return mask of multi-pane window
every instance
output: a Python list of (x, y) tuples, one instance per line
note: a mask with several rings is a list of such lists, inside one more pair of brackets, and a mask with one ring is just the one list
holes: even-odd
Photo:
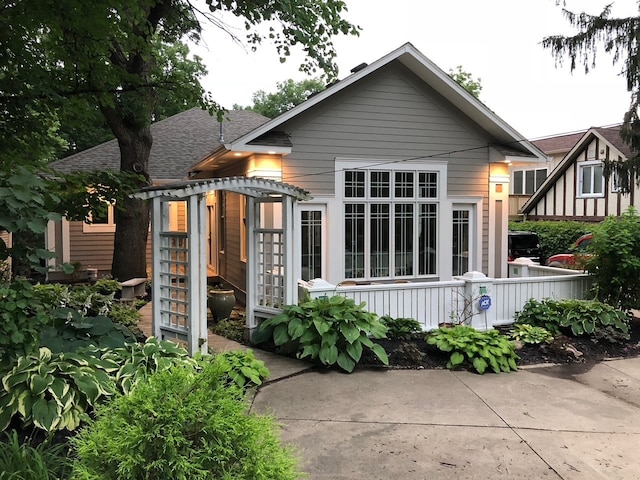
[(602, 196), (604, 193), (604, 187), (603, 166), (601, 162), (586, 162), (578, 166), (578, 197)]
[(345, 170), (344, 188), (345, 277), (370, 279), (436, 275), (438, 201), (438, 173), (408, 170), (394, 171), (361, 169), (363, 170)]
[(306, 281), (322, 277), (322, 212), (318, 210), (301, 211), (301, 232), (302, 240), (301, 244), (302, 254), (302, 279)]
[(469, 210), (460, 210), (456, 209), (452, 211), (453, 217), (453, 275), (462, 275), (469, 270), (469, 260), (470, 218), (470, 214)]
[(547, 171), (546, 167), (541, 169), (517, 170), (513, 171), (513, 194), (518, 195), (531, 195), (540, 187), (547, 177)]

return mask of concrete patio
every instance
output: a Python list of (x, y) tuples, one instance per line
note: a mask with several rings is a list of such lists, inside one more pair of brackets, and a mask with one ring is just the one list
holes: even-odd
[[(270, 370), (271, 378), (255, 394), (251, 411), (274, 414), (283, 426), (282, 437), (285, 442), (295, 445), (310, 479), (354, 480), (419, 479), (640, 479), (640, 462), (637, 451), (640, 444), (640, 358), (608, 361), (591, 365), (554, 366), (546, 365), (525, 368), (515, 373), (478, 375), (466, 371), (362, 369), (350, 374), (315, 368), (304, 362), (281, 357), (254, 349)], [(247, 348), (240, 344), (213, 335), (208, 338), (214, 350)]]

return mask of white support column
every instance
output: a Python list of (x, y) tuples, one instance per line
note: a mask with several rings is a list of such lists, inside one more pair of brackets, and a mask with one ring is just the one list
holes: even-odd
[[(187, 216), (187, 244), (189, 260), (187, 287), (188, 308), (187, 306), (189, 354), (193, 356), (199, 349), (200, 345), (205, 346), (205, 353), (207, 340), (206, 336), (202, 338), (200, 325), (202, 318), (204, 299), (201, 295), (201, 290), (202, 276), (204, 276), (206, 283), (206, 274), (202, 273), (203, 264), (200, 262), (201, 256), (200, 245), (201, 247), (201, 235), (199, 221), (201, 217), (200, 210), (201, 203), (199, 200), (200, 195), (192, 195), (188, 197)], [(204, 319), (206, 331), (206, 315)]]
[(201, 353), (206, 354), (208, 350), (207, 302), (207, 232), (207, 208), (206, 203), (207, 195), (198, 195), (198, 230), (197, 235), (200, 240), (199, 249), (199, 257), (198, 261), (199, 267), (199, 279), (200, 279), (198, 292), (200, 301), (198, 316), (199, 320), (199, 328), (201, 340), (199, 344), (199, 349)]
[(258, 263), (257, 253), (258, 249), (258, 240), (256, 236), (255, 231), (259, 221), (259, 216), (257, 212), (256, 203), (253, 197), (248, 196), (246, 205), (247, 211), (247, 264), (250, 268), (247, 268), (247, 280), (246, 311), (246, 327), (250, 331), (258, 326), (255, 317), (257, 276), (256, 267)]
[(163, 211), (164, 203), (160, 197), (155, 197), (152, 201), (152, 243), (154, 251), (152, 258), (153, 267), (152, 278), (153, 299), (152, 310), (152, 330), (153, 334), (159, 341), (161, 338), (161, 311), (162, 307), (161, 292), (161, 258), (159, 254), (161, 242), (161, 233), (168, 224), (168, 218), (163, 217)]
[(296, 303), (297, 291), (297, 282), (294, 274), (295, 270), (293, 248), (295, 233), (298, 231), (293, 220), (293, 201), (292, 197), (286, 196), (282, 196), (283, 227), (284, 239), (284, 270), (283, 274), (284, 288), (284, 305)]

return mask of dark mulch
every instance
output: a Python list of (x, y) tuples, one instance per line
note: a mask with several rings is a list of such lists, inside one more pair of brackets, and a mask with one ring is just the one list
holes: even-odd
[[(550, 344), (536, 345), (524, 345), (517, 348), (518, 366), (532, 365), (546, 363), (562, 364), (577, 363), (595, 363), (606, 359), (634, 357), (640, 355), (640, 319), (634, 318), (631, 322), (630, 340), (621, 344), (615, 344), (603, 342), (595, 342), (587, 337), (575, 337), (561, 336), (557, 338)], [(389, 365), (396, 368), (414, 368), (434, 369), (445, 368), (449, 355), (440, 351), (434, 346), (427, 344), (424, 334), (419, 334), (404, 340), (394, 340), (384, 339), (375, 341), (384, 347), (389, 357)], [(362, 360), (362, 364), (369, 365), (381, 365), (372, 353), (367, 353)], [(504, 333), (508, 333), (509, 327), (501, 329)]]

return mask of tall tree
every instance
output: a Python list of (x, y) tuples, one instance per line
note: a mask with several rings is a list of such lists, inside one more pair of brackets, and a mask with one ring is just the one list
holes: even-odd
[[(286, 0), (270, 0), (266, 2), (228, 0), (206, 0), (208, 11), (199, 10), (190, 0), (62, 0), (47, 3), (40, 0), (13, 0), (0, 8), (0, 60), (7, 60), (9, 67), (0, 67), (0, 108), (12, 113), (24, 136), (28, 129), (20, 125), (19, 114), (29, 108), (36, 114), (53, 112), (50, 121), (57, 121), (55, 113), (69, 99), (89, 99), (101, 112), (119, 144), (121, 156), (120, 170), (141, 175), (140, 188), (148, 183), (149, 156), (153, 141), (150, 126), (160, 96), (171, 92), (179, 98), (186, 82), (198, 89), (203, 103), (220, 117), (223, 111), (200, 86), (197, 72), (179, 76), (174, 69), (161, 70), (162, 62), (155, 47), (159, 43), (174, 44), (184, 38), (198, 39), (204, 21), (225, 29), (226, 23), (219, 19), (220, 14), (231, 14), (244, 20), (248, 43), (255, 49), (264, 39), (273, 41), (282, 61), (289, 57), (292, 48), (300, 46), (307, 55), (300, 69), (311, 73), (320, 69), (331, 79), (337, 72), (332, 37), (338, 34), (357, 34), (358, 28), (340, 17), (347, 8), (342, 0), (312, 0), (301, 2)], [(145, 251), (149, 221), (149, 210), (146, 202), (126, 197), (116, 212), (116, 228), (112, 275), (121, 280), (146, 275)], [(45, 136), (48, 132), (41, 127), (35, 130)]]
[[(238, 108), (251, 110), (270, 118), (274, 118), (307, 100), (312, 95), (325, 89), (327, 85), (319, 78), (312, 78), (296, 82), (291, 79), (277, 83), (277, 91), (270, 93), (260, 90), (254, 93), (252, 98), (254, 106)], [(239, 107), (235, 104), (234, 108)]]
[(466, 90), (472, 95), (476, 98), (479, 98), (480, 93), (482, 89), (481, 78), (474, 79), (471, 73), (464, 71), (462, 65), (457, 66), (455, 71), (451, 69), (449, 71), (449, 76), (458, 83)]
[(638, 110), (640, 106), (640, 16), (621, 18), (611, 18), (611, 4), (608, 4), (599, 15), (591, 15), (584, 12), (576, 13), (563, 8), (562, 12), (569, 24), (577, 29), (578, 33), (571, 36), (557, 35), (543, 38), (542, 46), (550, 50), (560, 65), (566, 57), (570, 60), (570, 68), (573, 72), (581, 63), (586, 73), (596, 66), (596, 56), (601, 45), (606, 53), (612, 54), (613, 64), (622, 64), (622, 72), (626, 78), (627, 88), (631, 95), (630, 107), (624, 115), (621, 136), (629, 146), (634, 155), (625, 162), (610, 161), (605, 163), (605, 172), (607, 176), (613, 171), (618, 171), (621, 191), (629, 192), (633, 187), (632, 176), (640, 183), (640, 119)]

